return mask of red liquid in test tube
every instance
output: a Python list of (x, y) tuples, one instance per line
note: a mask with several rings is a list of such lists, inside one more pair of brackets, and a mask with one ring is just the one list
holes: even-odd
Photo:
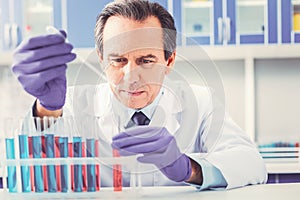
[[(121, 165), (117, 164), (118, 165), (113, 165), (113, 181), (114, 191), (122, 191), (122, 170)], [(118, 157), (120, 156), (118, 150), (113, 149), (113, 157)]]
[[(96, 166), (96, 190), (99, 191), (100, 189), (100, 184), (101, 186), (100, 179), (101, 181), (100, 176), (100, 166), (98, 163)], [(99, 157), (99, 141), (97, 140), (95, 140), (95, 155), (98, 159)]]

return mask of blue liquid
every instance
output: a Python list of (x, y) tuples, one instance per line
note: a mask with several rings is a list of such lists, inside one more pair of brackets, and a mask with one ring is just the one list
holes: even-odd
[[(74, 165), (74, 191), (77, 192), (82, 192), (83, 185), (82, 178), (82, 165)], [(82, 142), (81, 137), (74, 137), (73, 140), (73, 153), (74, 157), (82, 157)]]
[[(61, 174), (61, 191), (63, 192), (67, 192), (68, 190), (68, 170), (67, 165), (62, 165), (60, 166)], [(68, 137), (60, 137), (59, 140), (59, 145), (60, 157), (65, 158), (69, 157), (68, 156)]]
[[(95, 165), (87, 165), (87, 179), (88, 187), (87, 191), (96, 191), (96, 180)], [(95, 157), (95, 140), (93, 139), (87, 139), (86, 142), (87, 147), (86, 152), (87, 157)]]
[[(21, 166), (21, 172), (22, 190), (24, 192), (29, 192), (31, 191), (30, 178), (30, 167), (28, 166)], [(19, 135), (19, 146), (20, 158), (23, 159), (28, 159), (29, 157), (28, 139), (28, 136), (26, 135)]]
[[(43, 177), (42, 166), (38, 165), (34, 165), (34, 176), (35, 192), (44, 192), (44, 184)], [(41, 158), (42, 150), (42, 146), (41, 137), (39, 136), (32, 136), (32, 142), (33, 158)]]
[[(16, 175), (16, 167), (14, 166), (9, 166), (7, 167), (8, 175), (8, 185), (9, 192), (17, 192)], [(6, 158), (9, 159), (15, 159), (15, 148), (14, 139), (5, 139), (6, 145)], [(5, 179), (2, 180), (5, 181)]]
[[(53, 165), (49, 165), (48, 164), (47, 169), (48, 191), (51, 192), (55, 192), (57, 191), (56, 178), (56, 173), (55, 166)], [(52, 134), (46, 134), (45, 137), (46, 155), (47, 158), (53, 158), (55, 157), (54, 150), (54, 135)]]

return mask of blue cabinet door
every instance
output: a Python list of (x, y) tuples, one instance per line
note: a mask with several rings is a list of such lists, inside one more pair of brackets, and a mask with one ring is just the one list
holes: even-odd
[(300, 3), (295, 3), (290, 0), (281, 0), (281, 17), (282, 27), (281, 31), (282, 35), (282, 43), (300, 43), (300, 17)]

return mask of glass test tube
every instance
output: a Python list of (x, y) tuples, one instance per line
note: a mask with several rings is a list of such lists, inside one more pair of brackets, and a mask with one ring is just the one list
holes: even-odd
[[(91, 164), (93, 165), (88, 164), (87, 167), (87, 181), (88, 187), (87, 191), (96, 191), (96, 180), (95, 165)], [(95, 157), (95, 139), (91, 138), (93, 139), (86, 139), (86, 151), (87, 157)]]
[[(51, 192), (55, 192), (57, 191), (56, 178), (56, 173), (55, 166), (53, 165), (48, 165), (47, 168), (47, 173), (48, 191)], [(48, 158), (54, 158), (54, 134), (52, 133), (49, 133), (45, 134), (45, 138), (46, 156)], [(45, 129), (49, 127), (52, 129), (53, 129), (54, 123), (54, 119), (52, 118), (44, 117), (44, 127)], [(49, 121), (49, 126), (48, 123), (48, 119)], [(48, 131), (50, 130), (45, 130)]]
[[(33, 137), (32, 135), (32, 146), (33, 158), (42, 158), (42, 149), (41, 130), (41, 119), (37, 117), (36, 119), (35, 117), (35, 121), (37, 129), (37, 135), (36, 133)], [(43, 192), (44, 190), (44, 181), (42, 167), (41, 165), (34, 165), (34, 178), (35, 192)], [(34, 131), (32, 128), (30, 131)]]
[[(26, 165), (22, 165), (24, 166), (21, 166), (21, 176), (22, 188), (22, 192), (29, 192), (31, 191), (30, 176), (30, 167)], [(20, 158), (23, 159), (28, 159), (29, 157), (28, 137), (28, 135), (22, 134), (21, 134), (19, 136), (19, 148)]]
[[(82, 192), (83, 185), (82, 180), (82, 166), (83, 165), (77, 164), (75, 165), (74, 166), (74, 191), (77, 192)], [(76, 157), (82, 157), (82, 141), (81, 137), (73, 137), (73, 156)]]
[[(7, 179), (8, 183), (7, 185), (9, 190), (9, 192), (17, 192), (16, 168), (16, 166), (8, 166), (7, 169), (8, 175)], [(7, 138), (5, 139), (6, 147), (6, 158), (9, 159), (15, 159), (15, 147), (14, 138)], [(3, 181), (5, 181), (4, 179)]]
[[(63, 192), (67, 192), (68, 190), (68, 166), (66, 165), (62, 165), (60, 166), (61, 174), (61, 191)], [(63, 158), (67, 158), (68, 156), (68, 137), (60, 137), (59, 140), (59, 145), (60, 157)]]
[[(122, 191), (122, 168), (120, 164), (115, 164), (117, 165), (113, 165), (113, 181), (114, 191)], [(113, 150), (113, 157), (118, 157), (120, 156), (118, 150), (114, 149)]]

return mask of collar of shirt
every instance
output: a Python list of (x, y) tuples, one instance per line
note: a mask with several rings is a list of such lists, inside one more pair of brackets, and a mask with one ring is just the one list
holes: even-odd
[(136, 111), (140, 111), (142, 112), (151, 120), (154, 113), (161, 98), (161, 97), (164, 93), (164, 89), (162, 87), (159, 93), (153, 102), (147, 106), (141, 109), (132, 109), (125, 106), (115, 98), (114, 94), (112, 98), (113, 102), (112, 106), (115, 113), (118, 118), (118, 121), (119, 127), (126, 127), (126, 126), (129, 122), (132, 116)]

